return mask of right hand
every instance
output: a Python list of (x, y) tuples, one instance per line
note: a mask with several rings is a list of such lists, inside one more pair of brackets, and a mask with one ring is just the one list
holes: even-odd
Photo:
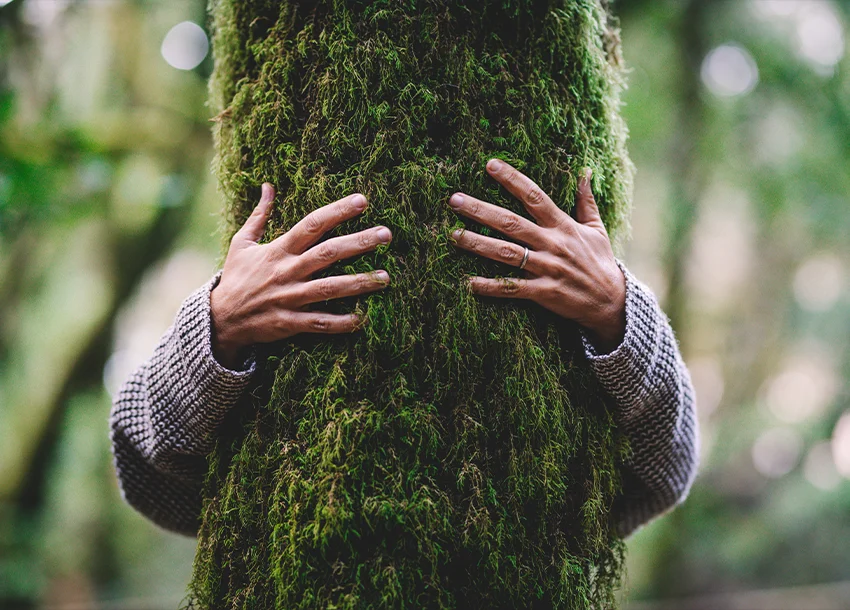
[(388, 286), (389, 276), (385, 270), (315, 279), (311, 276), (335, 262), (373, 250), (377, 245), (389, 243), (393, 235), (387, 227), (378, 226), (355, 233), (332, 238), (318, 245), (313, 246), (327, 232), (343, 222), (360, 214), (368, 204), (363, 194), (353, 194), (309, 213), (289, 231), (268, 244), (259, 245), (275, 193), (271, 184), (263, 183), (260, 202), (240, 230), (233, 236), (219, 284), (211, 291), (212, 343), (215, 357), (225, 366), (235, 369), (241, 351), (250, 345), (281, 340), (303, 332), (346, 333), (359, 329), (361, 321), (356, 314), (337, 315), (308, 310), (308, 304), (371, 292)]

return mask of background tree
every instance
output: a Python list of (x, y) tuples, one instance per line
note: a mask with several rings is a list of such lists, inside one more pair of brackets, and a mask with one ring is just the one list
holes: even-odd
[(626, 217), (631, 175), (618, 108), (619, 67), (616, 34), (598, 0), (482, 2), (472, 10), (466, 2), (271, 2), (263, 0), (222, 0), (213, 4), (215, 69), (211, 89), (217, 115), (217, 168), (233, 229), (245, 220), (264, 180), (276, 185), (279, 192), (270, 223), (269, 240), (287, 230), (309, 211), (357, 190), (368, 196), (371, 206), (345, 232), (383, 223), (395, 233), (392, 246), (329, 269), (330, 274), (388, 269), (393, 286), (383, 293), (327, 306), (334, 311), (361, 309), (369, 317), (365, 331), (352, 336), (300, 336), (261, 353), (259, 384), (233, 418), (243, 417), (234, 438), (223, 441), (213, 458), (192, 588), (202, 607), (319, 607), (595, 607), (610, 603), (619, 580), (622, 548), (609, 519), (623, 449), (595, 378), (584, 360), (578, 327), (530, 303), (480, 300), (462, 286), (465, 274), (495, 275), (508, 269), (454, 251), (446, 236), (458, 221), (446, 202), (459, 189), (522, 213), (521, 205), (484, 179), (484, 163), (495, 154), (518, 166), (566, 209), (571, 209), (581, 168), (595, 169), (595, 190), (606, 225), (617, 235)]

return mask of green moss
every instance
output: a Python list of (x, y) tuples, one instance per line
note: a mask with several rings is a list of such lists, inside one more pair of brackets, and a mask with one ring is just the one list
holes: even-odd
[(610, 526), (610, 510), (619, 485), (617, 469), (624, 451), (602, 392), (586, 363), (576, 326), (530, 303), (477, 298), (462, 287), (465, 275), (512, 276), (512, 269), (454, 249), (447, 237), (453, 226), (481, 227), (458, 218), (447, 205), (448, 196), (459, 189), (525, 214), (521, 206), (484, 175), (485, 161), (496, 155), (524, 170), (567, 210), (571, 208), (580, 167), (594, 167), (594, 188), (605, 223), (616, 237), (626, 226), (631, 175), (618, 108), (620, 72), (616, 39), (598, 0), (504, 0), (476, 3), (430, 0), (309, 1), (219, 0), (213, 2), (215, 69), (210, 91), (216, 119), (217, 174), (228, 204), (223, 234), (228, 238), (252, 210), (264, 180), (279, 190), (266, 239), (277, 238), (308, 212), (357, 190), (371, 201), (364, 215), (343, 225), (334, 236), (385, 223), (395, 234), (391, 246), (329, 268), (326, 275), (387, 268), (393, 286), (374, 295), (329, 302), (323, 310), (368, 312), (369, 324), (356, 335), (302, 337), (261, 349), (259, 382), (236, 411), (211, 459), (204, 515), (191, 590), (198, 605), (211, 608), (595, 608), (611, 606), (621, 574), (623, 545)]

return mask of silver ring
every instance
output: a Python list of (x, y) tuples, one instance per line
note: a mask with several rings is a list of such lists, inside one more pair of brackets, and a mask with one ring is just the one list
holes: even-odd
[(525, 266), (527, 262), (529, 255), (529, 248), (525, 246), (525, 249), (523, 257), (521, 262), (519, 266), (519, 269), (524, 269)]

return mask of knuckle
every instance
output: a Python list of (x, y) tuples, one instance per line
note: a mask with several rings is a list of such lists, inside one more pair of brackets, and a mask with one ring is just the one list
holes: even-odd
[(556, 244), (555, 248), (555, 252), (557, 256), (568, 261), (572, 259), (573, 253), (571, 245), (568, 240), (559, 240)]
[(364, 249), (369, 248), (377, 241), (377, 237), (375, 232), (370, 233), (364, 232), (360, 232), (357, 237), (357, 244), (360, 249)]
[(545, 198), (545, 194), (539, 186), (533, 185), (526, 195), (525, 199), (527, 204), (533, 205), (537, 205), (542, 204)]
[(521, 284), (516, 281), (512, 281), (508, 280), (501, 283), (501, 290), (504, 294), (513, 295), (519, 293), (521, 289)]
[(508, 233), (513, 232), (519, 229), (520, 224), (518, 219), (515, 215), (506, 214), (501, 217), (500, 221), (500, 225), (504, 232)]
[(312, 213), (305, 218), (304, 228), (306, 232), (310, 234), (318, 234), (322, 232), (323, 224), (321, 218), (318, 214)]
[(309, 326), (312, 330), (321, 332), (329, 330), (331, 326), (330, 321), (326, 318), (322, 317), (318, 317), (310, 320)]
[(545, 265), (549, 276), (553, 278), (566, 278), (570, 276), (571, 269), (571, 265), (562, 258), (557, 257), (553, 257), (546, 260)]
[(540, 284), (539, 288), (539, 292), (546, 295), (556, 295), (558, 298), (566, 300), (567, 297), (564, 291), (564, 285), (559, 281), (555, 279), (549, 279), (549, 280)]
[(499, 256), (504, 260), (511, 262), (517, 259), (518, 255), (514, 248), (509, 245), (505, 244), (499, 247)]
[(332, 281), (326, 279), (319, 282), (316, 287), (317, 294), (322, 297), (326, 300), (332, 298), (335, 293), (335, 287)]
[(578, 223), (568, 216), (563, 221), (559, 226), (559, 229), (562, 234), (562, 244), (565, 249), (569, 249), (571, 247), (570, 242), (578, 238), (579, 236)]
[(326, 242), (319, 246), (317, 251), (317, 255), (320, 260), (329, 262), (336, 261), (338, 257), (338, 249), (335, 245), (330, 242)]
[(279, 278), (288, 279), (293, 276), (297, 269), (300, 256), (286, 253), (280, 253), (264, 244), (263, 255), (258, 265), (263, 268), (269, 267), (273, 276)]
[(277, 313), (277, 316), (273, 318), (274, 326), (279, 332), (285, 333), (289, 333), (297, 328), (297, 323), (293, 319), (290, 310), (282, 310)]

